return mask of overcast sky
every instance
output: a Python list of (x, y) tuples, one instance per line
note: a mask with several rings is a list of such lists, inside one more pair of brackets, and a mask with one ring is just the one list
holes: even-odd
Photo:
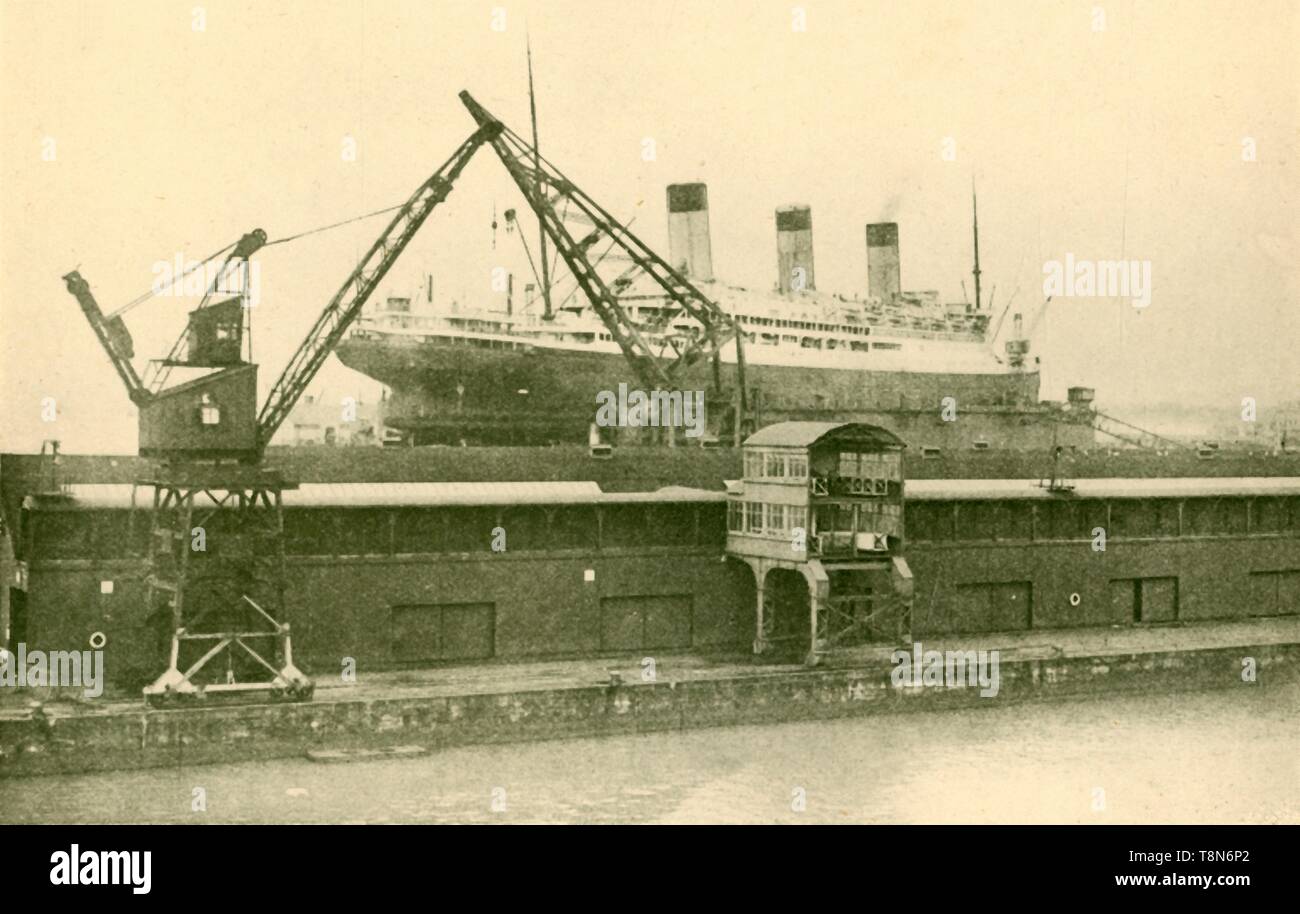
[[(200, 259), (258, 225), (275, 238), (401, 202), (473, 129), (455, 93), (465, 88), (521, 134), (527, 127), (525, 25), (532, 37), (543, 148), (551, 160), (665, 254), (664, 185), (694, 179), (709, 183), (715, 272), (733, 283), (765, 288), (775, 281), (774, 207), (800, 201), (813, 209), (817, 287), (847, 294), (866, 291), (865, 222), (899, 222), (903, 285), (959, 301), (971, 267), (970, 183), (978, 180), (983, 287), (1031, 315), (1042, 301), (1043, 262), (1059, 258), (1151, 261), (1151, 306), (1100, 298), (1053, 299), (1034, 335), (1045, 397), (1062, 398), (1067, 385), (1090, 384), (1112, 408), (1177, 398), (1229, 409), (1247, 395), (1267, 404), (1300, 396), (1300, 247), (1297, 243), (1300, 5), (1294, 2), (695, 2), (303, 2), (24, 3), (0, 1), (0, 404), (0, 448), (26, 450), (57, 437), (68, 451), (134, 451), (134, 409), (59, 277), (78, 267), (108, 310), (149, 289), (157, 260)], [(432, 271), (439, 296), (490, 305), (489, 270), (499, 262), (523, 270), (516, 239), (490, 233), (491, 214), (522, 203), (497, 160), (482, 153), (423, 230), (381, 293), (411, 288)], [(382, 225), (373, 220), (264, 251), (253, 339), (265, 389)], [(193, 301), (161, 298), (129, 316), (140, 357), (163, 355)], [(373, 396), (375, 387), (333, 361), (319, 387)], [(42, 398), (55, 397), (59, 419), (42, 422)], [(505, 10), (505, 30), (493, 30), (495, 6)], [(356, 141), (355, 161), (343, 156), (346, 137)]]

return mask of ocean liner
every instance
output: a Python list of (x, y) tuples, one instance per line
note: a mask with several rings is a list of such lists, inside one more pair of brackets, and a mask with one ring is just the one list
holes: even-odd
[[(776, 210), (778, 284), (766, 292), (716, 281), (712, 269), (707, 188), (702, 184), (677, 184), (667, 188), (670, 262), (735, 319), (743, 330), (743, 357), (751, 411), (764, 423), (792, 419), (858, 420), (886, 426), (919, 448), (1040, 449), (1059, 444), (1086, 446), (1092, 439), (1091, 423), (1083, 422), (1090, 391), (1078, 390), (1071, 405), (1039, 402), (1039, 372), (1017, 315), (999, 349), (999, 321), (979, 299), (978, 236), (976, 229), (976, 303), (943, 303), (937, 293), (901, 290), (897, 223), (866, 225), (867, 295), (849, 297), (816, 291), (810, 208), (801, 205)], [(636, 380), (617, 342), (577, 293), (558, 303), (549, 318), (534, 307), (544, 296), (530, 283), (518, 308), (509, 294), (505, 311), (434, 309), (431, 289), (425, 302), (414, 305), (411, 297), (390, 297), (362, 318), (336, 351), (344, 364), (386, 384), (385, 424), (415, 444), (541, 444), (587, 440), (600, 393)], [(691, 318), (667, 309), (654, 295), (639, 296), (634, 284), (619, 297), (648, 342), (691, 332)], [(682, 379), (684, 389), (707, 389), (720, 377), (723, 391), (710, 393), (710, 413), (725, 424), (732, 373), (700, 365)], [(737, 348), (733, 342), (721, 351), (721, 363), (735, 365)], [(725, 441), (731, 430), (714, 424), (713, 433)]]

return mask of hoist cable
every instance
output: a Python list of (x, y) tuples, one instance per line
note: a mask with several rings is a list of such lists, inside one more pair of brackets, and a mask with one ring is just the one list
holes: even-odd
[(264, 247), (285, 243), (307, 236), (318, 233), (400, 209), (405, 203), (388, 207), (338, 222), (301, 232), (267, 242)]
[(152, 288), (147, 292), (117, 309), (108, 315), (108, 320), (118, 317), (174, 285), (210, 262), (233, 248), (237, 242), (232, 242), (204, 260), (194, 265), (162, 286)]
[[(207, 264), (231, 250), (239, 242), (232, 242), (191, 267), (161, 286), (154, 287), (107, 315), (109, 319), (118, 317), (167, 290)], [(398, 204), (355, 217), (301, 232), (267, 242), (263, 247), (286, 243), (304, 237), (400, 209), (403, 204)]]

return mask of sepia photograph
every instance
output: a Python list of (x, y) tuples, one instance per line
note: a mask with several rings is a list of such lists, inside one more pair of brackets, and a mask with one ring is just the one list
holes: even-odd
[[(28, 881), (149, 892), (178, 873), (157, 830), (116, 841), (106, 825), (843, 825), (886, 843), (899, 826), (1028, 826), (1013, 841), (1040, 844), (1042, 826), (1097, 826), (1111, 850), (1069, 871), (1097, 885), (1250, 886), (1253, 843), (1300, 821), (1300, 8), (1298, 0), (715, 0), (0, 0), (0, 826), (57, 825)], [(1138, 840), (1128, 826), (1213, 829)]]

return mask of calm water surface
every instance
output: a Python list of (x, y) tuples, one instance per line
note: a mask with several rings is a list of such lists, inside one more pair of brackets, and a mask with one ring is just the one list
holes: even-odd
[[(910, 823), (915, 822), (1195, 822), (1230, 823), (1300, 822), (1300, 686), (1018, 705), (760, 727), (742, 727), (603, 739), (462, 748), (407, 760), (328, 764), (291, 760), (0, 781), (0, 822), (251, 822), (328, 823), (565, 822), (569, 823), (770, 822)], [(206, 789), (207, 811), (191, 811), (194, 787)], [(793, 808), (802, 789), (804, 810)]]

